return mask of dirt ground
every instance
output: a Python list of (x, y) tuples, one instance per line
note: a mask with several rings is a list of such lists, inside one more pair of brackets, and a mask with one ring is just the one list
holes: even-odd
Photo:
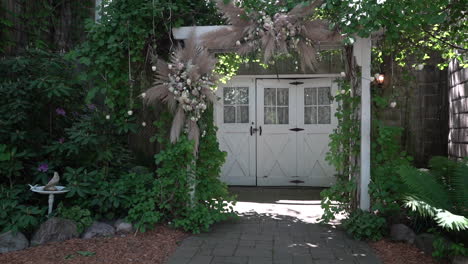
[(413, 245), (408, 244), (404, 243), (395, 243), (385, 239), (377, 242), (370, 243), (370, 245), (381, 260), (385, 264), (428, 264), (445, 263), (443, 262), (439, 262), (432, 258), (432, 257), (425, 254)]
[(163, 226), (157, 226), (154, 230), (136, 234), (118, 235), (114, 237), (108, 237), (88, 239), (75, 239), (33, 247), (29, 248), (25, 250), (0, 254), (0, 264), (56, 264), (60, 263), (71, 264), (85, 264), (110, 263), (114, 264), (129, 263), (149, 263), (153, 264), (163, 263), (176, 248), (179, 241), (186, 237), (186, 233)]

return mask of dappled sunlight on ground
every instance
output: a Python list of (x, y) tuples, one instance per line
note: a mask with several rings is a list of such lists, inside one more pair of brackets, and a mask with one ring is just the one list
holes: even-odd
[[(318, 223), (323, 213), (323, 209), (321, 208), (318, 194), (320, 190), (315, 188), (306, 189), (280, 188), (263, 188), (237, 187), (230, 187), (231, 192), (238, 195), (238, 201), (234, 208), (239, 215), (248, 215), (254, 213), (270, 217), (277, 220), (280, 216), (287, 216), (305, 223)], [(337, 216), (337, 220), (330, 224), (338, 224), (344, 216)]]

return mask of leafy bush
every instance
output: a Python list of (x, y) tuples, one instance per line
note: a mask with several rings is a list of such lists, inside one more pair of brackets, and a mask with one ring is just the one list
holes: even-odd
[(91, 216), (91, 212), (87, 209), (82, 209), (80, 206), (66, 207), (61, 203), (58, 207), (57, 212), (58, 210), (58, 215), (63, 218), (72, 220), (76, 223), (78, 232), (81, 233), (94, 222)]
[(464, 245), (463, 243), (453, 243), (442, 237), (439, 233), (433, 243), (433, 246), (434, 250), (432, 254), (432, 256), (440, 260), (455, 256), (468, 256), (468, 250)]
[(348, 218), (343, 221), (343, 226), (350, 235), (359, 240), (367, 240), (367, 239), (375, 241), (380, 240), (383, 236), (384, 228), (386, 224), (385, 218), (379, 216), (371, 213), (360, 210), (355, 210), (357, 211), (352, 212)]
[(45, 207), (34, 206), (27, 203), (28, 200), (31, 196), (31, 192), (29, 192), (29, 187), (24, 185), (15, 185), (14, 188), (8, 188), (0, 185), (0, 233), (11, 230), (15, 232), (19, 231), (24, 232), (32, 232), (35, 227), (39, 224), (44, 217), (47, 208)]
[(399, 173), (407, 189), (407, 194), (405, 200), (405, 205), (423, 216), (433, 218), (439, 226), (449, 231), (453, 231), (468, 230), (467, 210), (468, 206), (468, 164), (464, 161), (459, 163), (440, 157), (435, 157), (430, 162), (431, 171), (422, 171), (410, 166), (403, 166), (399, 169)]

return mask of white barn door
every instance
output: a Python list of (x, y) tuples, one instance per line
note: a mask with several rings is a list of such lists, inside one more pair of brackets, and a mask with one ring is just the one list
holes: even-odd
[(301, 79), (256, 79), (250, 78), (240, 79), (234, 78), (231, 82), (218, 88), (217, 94), (220, 100), (215, 110), (216, 123), (219, 128), (218, 133), (220, 148), (228, 153), (227, 160), (222, 169), (221, 179), (229, 185), (288, 186), (329, 186), (333, 184), (335, 170), (324, 160), (328, 149), (329, 135), (337, 125), (335, 116), (336, 105), (331, 99), (331, 95), (335, 95), (337, 87), (331, 78)]
[(222, 86), (218, 87), (216, 94), (220, 99), (215, 108), (215, 121), (218, 127), (218, 138), (221, 150), (226, 151), (228, 154), (222, 169), (221, 180), (230, 185), (245, 185), (256, 186), (256, 139), (254, 135), (249, 132), (254, 129), (255, 115), (255, 84), (252, 78), (249, 80), (243, 80), (231, 81)]
[(297, 120), (296, 117), (296, 89), (289, 84), (292, 80), (278, 79), (271, 80), (257, 80), (257, 126), (258, 130), (257, 137), (257, 184), (263, 186), (294, 185), (296, 184), (289, 182), (298, 175), (298, 165), (296, 132), (291, 131), (296, 125)]

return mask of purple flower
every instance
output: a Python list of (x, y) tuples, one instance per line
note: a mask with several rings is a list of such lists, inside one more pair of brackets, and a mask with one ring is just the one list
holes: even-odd
[(92, 104), (88, 104), (87, 106), (89, 110), (95, 110), (96, 109), (96, 105)]
[(49, 168), (47, 163), (43, 163), (39, 164), (39, 165), (37, 169), (39, 172), (47, 172)]
[(56, 108), (56, 113), (59, 115), (65, 116), (66, 114), (65, 110), (62, 108)]
[(62, 137), (59, 139), (58, 138), (58, 142), (61, 144), (63, 144), (65, 139)]

